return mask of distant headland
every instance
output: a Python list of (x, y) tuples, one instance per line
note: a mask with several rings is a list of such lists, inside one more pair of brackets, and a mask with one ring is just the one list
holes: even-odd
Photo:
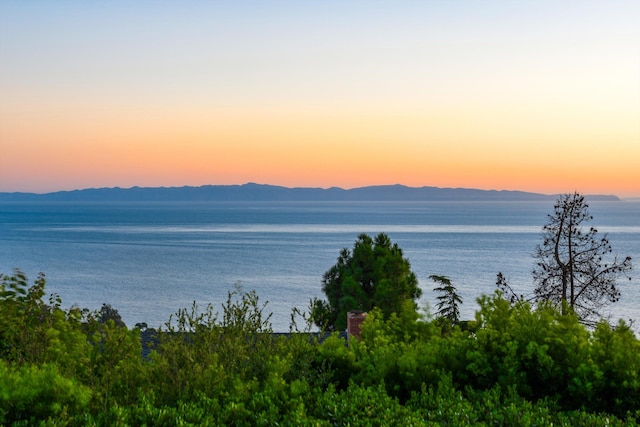
[[(216, 185), (172, 187), (95, 188), (67, 191), (61, 191), (42, 194), (17, 192), (0, 192), (0, 202), (27, 202), (31, 201), (70, 202), (148, 202), (231, 201), (544, 201), (557, 199), (558, 195), (550, 195), (520, 191), (470, 189), (466, 188), (445, 188), (425, 186), (421, 187), (410, 187), (398, 184), (390, 185), (368, 186), (350, 189), (334, 188), (289, 187), (252, 183), (247, 183), (242, 185)], [(587, 195), (588, 200), (609, 201), (620, 201), (616, 195)]]

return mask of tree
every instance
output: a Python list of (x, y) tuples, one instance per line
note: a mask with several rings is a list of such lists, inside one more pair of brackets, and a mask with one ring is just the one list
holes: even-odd
[(537, 301), (548, 301), (560, 307), (562, 314), (572, 311), (586, 324), (601, 316), (600, 309), (607, 304), (615, 302), (619, 299), (620, 293), (616, 284), (620, 276), (630, 278), (629, 273), (632, 267), (630, 257), (619, 259), (617, 255), (612, 255), (612, 249), (606, 235), (599, 237), (596, 229), (592, 227), (585, 231), (583, 224), (593, 219), (583, 196), (575, 193), (562, 195), (555, 204), (553, 214), (548, 216), (549, 221), (542, 230), (543, 244), (537, 246), (535, 254), (536, 261), (533, 273), (535, 285), (534, 293)]
[(514, 305), (522, 303), (530, 303), (536, 300), (535, 295), (529, 294), (517, 294), (513, 288), (509, 283), (507, 279), (502, 272), (498, 272), (496, 280), (496, 285), (503, 297), (509, 301), (511, 305)]
[(106, 323), (110, 320), (113, 320), (116, 326), (121, 327), (126, 327), (126, 326), (120, 315), (118, 311), (109, 304), (103, 303), (102, 307), (98, 313), (100, 323)]
[(453, 326), (460, 321), (460, 315), (458, 305), (463, 303), (461, 297), (457, 294), (455, 286), (451, 282), (450, 278), (446, 276), (432, 275), (429, 278), (440, 285), (433, 290), (441, 294), (441, 295), (437, 297), (438, 301), (437, 308), (438, 310), (437, 315), (440, 317), (449, 320)]
[(53, 316), (54, 307), (47, 306), (43, 300), (46, 280), (44, 274), (40, 273), (32, 286), (29, 285), (26, 274), (17, 268), (12, 276), (0, 274), (0, 358), (11, 361), (33, 363), (43, 361), (49, 341), (47, 330), (51, 327)]
[(411, 271), (410, 264), (397, 244), (393, 244), (386, 234), (380, 233), (374, 239), (363, 233), (357, 239), (352, 250), (345, 248), (341, 251), (336, 264), (323, 275), (322, 288), (328, 300), (313, 299), (311, 303), (311, 317), (317, 326), (331, 330), (342, 330), (346, 328), (347, 312), (351, 310), (369, 311), (378, 306), (386, 318), (392, 313), (400, 313), (407, 309), (416, 311), (417, 307), (415, 301), (421, 294), (415, 274)]

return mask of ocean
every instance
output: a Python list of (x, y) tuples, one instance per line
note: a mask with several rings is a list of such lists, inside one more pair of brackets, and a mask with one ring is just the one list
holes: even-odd
[[(239, 284), (246, 291), (255, 290), (266, 307), (275, 331), (288, 331), (292, 308), (307, 310), (311, 298), (322, 297), (321, 282), (323, 273), (334, 265), (341, 248), (352, 248), (359, 233), (377, 234), (384, 231), (401, 247), (418, 278), (423, 294), (420, 307), (434, 312), (436, 297), (429, 275), (445, 275), (451, 278), (463, 300), (461, 318), (472, 319), (478, 307), (476, 300), (480, 295), (494, 293), (497, 272), (502, 272), (517, 291), (526, 294), (532, 291), (533, 251), (541, 240), (541, 230), (553, 208), (553, 202), (449, 202), (313, 202), (65, 203), (60, 202), (0, 203), (0, 273), (11, 274), (14, 268), (21, 268), (32, 282), (40, 271), (47, 275), (47, 293), (59, 293), (65, 307), (76, 306), (96, 310), (106, 303), (116, 308), (129, 328), (142, 321), (156, 328), (168, 321), (171, 314), (196, 302), (202, 310), (209, 302), (220, 311), (229, 291)], [(594, 219), (591, 224), (608, 237), (616, 254), (632, 257), (635, 265), (631, 280), (620, 280), (621, 301), (610, 307), (611, 319), (638, 319), (633, 330), (640, 331), (640, 201), (605, 202), (588, 202)]]

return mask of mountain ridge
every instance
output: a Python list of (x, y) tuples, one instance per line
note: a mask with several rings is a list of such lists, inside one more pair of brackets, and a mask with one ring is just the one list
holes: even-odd
[[(467, 188), (445, 188), (429, 186), (411, 187), (400, 184), (366, 186), (349, 189), (337, 187), (322, 188), (318, 187), (288, 187), (250, 182), (243, 184), (170, 187), (140, 187), (136, 186), (128, 188), (114, 187), (91, 188), (45, 193), (41, 194), (24, 192), (0, 192), (0, 202), (52, 201), (61, 202), (142, 202), (165, 201), (179, 202), (196, 201), (519, 201), (554, 200), (558, 198), (558, 194), (551, 195), (513, 190), (486, 190)], [(620, 201), (616, 195), (586, 195), (589, 200)]]

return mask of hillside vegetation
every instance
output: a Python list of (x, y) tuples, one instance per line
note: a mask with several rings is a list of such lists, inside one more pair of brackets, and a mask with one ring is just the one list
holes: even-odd
[(118, 326), (114, 320), (79, 308), (64, 309), (57, 295), (46, 298), (44, 275), (29, 284), (20, 270), (2, 277), (0, 288), (0, 425), (97, 426), (132, 425), (165, 426), (190, 425), (300, 425), (327, 426), (390, 425), (559, 426), (634, 425), (640, 418), (640, 343), (623, 321), (614, 327), (603, 322), (588, 330), (573, 314), (561, 315), (555, 308), (543, 305), (533, 308), (526, 303), (511, 304), (498, 293), (479, 298), (475, 321), (460, 324), (402, 312), (385, 316), (375, 307), (366, 318), (360, 339), (347, 342), (336, 333), (318, 341), (318, 335), (308, 334), (306, 324), (286, 335), (272, 333), (265, 306), (253, 292), (231, 291), (219, 315), (210, 307), (181, 309), (158, 331), (145, 331), (145, 337), (154, 334), (153, 348), (143, 351), (142, 330)]

